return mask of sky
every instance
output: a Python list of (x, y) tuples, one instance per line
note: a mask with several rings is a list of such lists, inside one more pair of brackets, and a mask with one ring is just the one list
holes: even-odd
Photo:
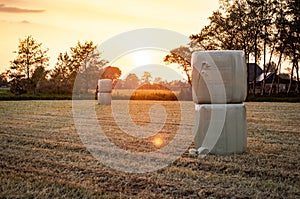
[[(92, 41), (98, 45), (116, 35), (129, 31), (142, 28), (155, 28), (172, 30), (187, 36), (198, 33), (204, 26), (209, 24), (208, 17), (219, 7), (218, 0), (164, 0), (85, 0), (87, 1), (78, 0), (0, 0), (0, 25), (1, 29), (0, 46), (0, 72), (9, 68), (9, 62), (15, 58), (16, 54), (13, 53), (17, 48), (20, 39), (24, 39), (26, 36), (31, 35), (41, 44), (44, 49), (49, 48), (48, 54), (50, 57), (50, 68), (53, 67), (59, 53), (67, 51), (79, 41)], [(158, 59), (157, 52), (152, 53), (143, 53), (139, 55), (148, 61), (143, 62), (137, 55), (127, 55), (127, 59), (136, 59), (122, 64), (159, 64), (163, 65), (162, 58)], [(162, 52), (160, 56), (163, 57), (167, 52)], [(119, 60), (119, 64), (123, 63)]]

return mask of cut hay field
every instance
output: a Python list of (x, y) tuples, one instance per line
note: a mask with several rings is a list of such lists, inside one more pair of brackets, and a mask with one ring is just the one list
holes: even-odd
[(142, 100), (152, 99), (155, 100), (176, 100), (180, 93), (180, 91), (165, 90), (145, 89), (138, 89), (134, 90), (126, 89), (114, 89), (112, 93), (112, 98), (115, 99), (123, 99)]
[[(140, 174), (131, 174), (113, 170), (95, 159), (86, 149), (76, 131), (72, 115), (72, 101), (0, 101), (0, 198), (210, 198), (300, 198), (300, 103), (246, 103), (248, 128), (248, 140), (247, 153), (236, 155), (221, 156), (209, 155), (204, 158), (198, 158), (190, 157), (186, 152), (174, 162), (168, 166), (155, 172)], [(107, 136), (119, 146), (127, 150), (146, 152), (156, 150), (152, 138), (140, 140), (122, 134), (110, 116), (111, 111), (109, 107), (97, 106), (96, 111), (100, 122), (107, 131)], [(162, 102), (168, 114), (167, 124), (160, 133), (167, 140), (172, 139), (178, 127), (180, 112), (177, 101)], [(147, 124), (150, 120), (147, 111), (153, 101), (130, 101), (130, 110), (136, 123), (140, 125)], [(189, 111), (193, 114), (193, 102), (184, 102), (184, 111)], [(113, 104), (122, 107), (126, 101), (115, 100)]]

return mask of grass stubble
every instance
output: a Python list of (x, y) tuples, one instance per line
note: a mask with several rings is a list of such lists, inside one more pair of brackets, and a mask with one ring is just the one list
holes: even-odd
[[(225, 156), (209, 155), (204, 158), (194, 158), (185, 153), (169, 166), (154, 172), (142, 174), (125, 173), (111, 169), (95, 159), (82, 143), (76, 131), (72, 116), (72, 101), (0, 101), (0, 108), (0, 198), (197, 198), (267, 198), (300, 198), (300, 165), (299, 161), (300, 157), (300, 129), (299, 125), (300, 117), (300, 103), (246, 103), (248, 130), (248, 144), (246, 153)], [(136, 139), (123, 133), (112, 120), (110, 107), (97, 106), (96, 108), (100, 123), (110, 139), (118, 146), (126, 150), (148, 152), (156, 149), (151, 139)], [(160, 133), (166, 140), (171, 140), (178, 127), (178, 121), (180, 117), (180, 110), (175, 102), (160, 102), (165, 106), (168, 114), (167, 123)], [(147, 110), (155, 102), (147, 101), (130, 101), (132, 118), (138, 125), (144, 125), (150, 122)], [(192, 102), (185, 102), (185, 108), (192, 113), (194, 107)], [(121, 106), (124, 101), (113, 101)]]

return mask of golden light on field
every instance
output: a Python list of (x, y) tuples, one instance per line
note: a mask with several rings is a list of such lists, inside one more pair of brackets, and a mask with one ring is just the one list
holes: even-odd
[(160, 147), (164, 142), (163, 138), (158, 136), (154, 137), (154, 138), (152, 142), (156, 147)]

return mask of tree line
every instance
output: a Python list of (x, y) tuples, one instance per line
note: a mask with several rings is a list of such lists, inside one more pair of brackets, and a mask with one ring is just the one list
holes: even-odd
[[(13, 52), (16, 54), (16, 58), (10, 62), (10, 66), (9, 69), (1, 74), (1, 79), (2, 85), (7, 84), (9, 78), (10, 89), (12, 93), (17, 94), (32, 93), (30, 94), (43, 93), (70, 94), (75, 90), (79, 92), (88, 92), (89, 89), (95, 89), (98, 78), (110, 78), (114, 80), (121, 76), (121, 71), (119, 68), (110, 66), (104, 69), (103, 66), (109, 62), (102, 58), (101, 57), (101, 53), (97, 51), (97, 47), (91, 40), (84, 43), (78, 42), (76, 46), (70, 48), (69, 52), (60, 53), (57, 58), (54, 68), (51, 70), (47, 70), (49, 63), (48, 49), (42, 49), (42, 43), (38, 43), (32, 36), (28, 36), (24, 39), (19, 41), (18, 50)], [(80, 82), (80, 85), (76, 84), (76, 81)]]
[(136, 88), (143, 89), (162, 90), (166, 90), (170, 89), (175, 90), (179, 90), (186, 87), (189, 87), (188, 83), (184, 81), (178, 80), (173, 80), (169, 82), (165, 80), (160, 77), (155, 77), (154, 80), (150, 72), (145, 71), (141, 77), (140, 79), (135, 73), (129, 73), (124, 80), (120, 79), (119, 79), (117, 84), (115, 88), (120, 89), (138, 89)]
[(185, 82), (179, 81), (175, 81), (168, 82), (157, 76), (154, 81), (150, 72), (145, 71), (140, 79), (135, 73), (131, 73), (123, 80), (119, 79), (122, 73), (122, 71), (117, 67), (105, 65), (109, 62), (101, 57), (101, 53), (97, 51), (97, 46), (91, 41), (83, 43), (78, 41), (76, 46), (70, 48), (69, 52), (59, 53), (53, 69), (47, 70), (49, 63), (48, 49), (42, 49), (42, 43), (38, 43), (32, 36), (28, 36), (19, 41), (18, 50), (13, 52), (17, 55), (10, 63), (10, 68), (6, 71), (0, 74), (0, 86), (10, 84), (10, 91), (15, 94), (26, 94), (24, 93), (35, 94), (45, 93), (52, 94), (72, 94), (73, 92), (82, 93), (95, 92), (97, 89), (97, 85), (98, 79), (112, 79), (113, 83), (113, 87), (120, 89), (134, 89), (138, 88), (147, 89), (161, 89), (178, 87), (178, 88), (187, 86)]
[[(164, 60), (167, 64), (176, 63), (182, 68), (191, 84), (191, 71), (192, 69), (190, 61), (192, 52), (199, 50), (243, 50), (246, 58), (246, 62), (249, 63), (251, 59), (254, 59), (255, 64), (259, 64), (261, 59), (262, 62), (264, 78), (260, 94), (265, 95), (265, 78), (267, 74), (272, 68), (278, 74), (280, 73), (283, 61), (287, 60), (293, 65), (290, 69), (290, 83), (287, 92), (291, 92), (292, 84), (295, 77), (297, 82), (294, 92), (300, 93), (299, 75), (300, 27), (299, 0), (219, 0), (220, 8), (209, 17), (210, 23), (206, 26), (197, 34), (193, 34), (189, 37), (191, 41), (188, 45), (179, 47), (170, 51)], [(256, 81), (253, 81), (253, 87), (255, 88)], [(256, 80), (256, 71), (253, 71), (255, 76)], [(271, 89), (269, 95), (274, 90)], [(256, 94), (254, 89), (254, 95)]]

